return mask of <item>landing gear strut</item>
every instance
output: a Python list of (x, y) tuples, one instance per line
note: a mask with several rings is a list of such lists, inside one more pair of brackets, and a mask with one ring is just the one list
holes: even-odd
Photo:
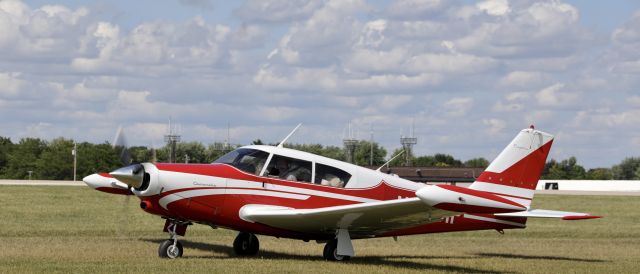
[(240, 232), (235, 239), (233, 243), (233, 249), (235, 254), (239, 256), (252, 256), (257, 254), (259, 249), (259, 240), (254, 234), (245, 232)]
[(167, 258), (174, 259), (183, 256), (183, 248), (181, 243), (178, 239), (178, 233), (176, 233), (176, 230), (180, 224), (177, 222), (172, 221), (170, 225), (167, 227), (167, 231), (170, 235), (170, 239), (164, 241), (160, 244), (158, 252), (160, 258)]

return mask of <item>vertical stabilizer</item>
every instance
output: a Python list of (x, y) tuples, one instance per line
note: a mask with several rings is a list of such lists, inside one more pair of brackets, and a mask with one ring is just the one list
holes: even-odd
[(534, 191), (539, 180), (542, 172), (553, 141), (553, 136), (547, 133), (530, 128), (522, 130), (511, 142), (491, 163), (487, 168), (476, 180), (469, 188), (493, 193), (529, 208), (534, 195)]

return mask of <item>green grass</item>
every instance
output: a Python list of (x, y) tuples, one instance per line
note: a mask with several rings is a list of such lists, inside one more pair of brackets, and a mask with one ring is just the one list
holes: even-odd
[(85, 187), (0, 186), (0, 219), (4, 221), (0, 227), (0, 273), (276, 273), (414, 273), (437, 272), (586, 273), (637, 273), (640, 269), (640, 197), (608, 196), (573, 196), (537, 195), (533, 207), (540, 208), (593, 213), (606, 216), (602, 219), (582, 221), (569, 221), (536, 219), (530, 220), (526, 229), (507, 230), (503, 236), (494, 231), (484, 231), (400, 237), (396, 243), (390, 238), (353, 241), (357, 256), (348, 262), (325, 262), (321, 256), (323, 245), (292, 240), (260, 236), (261, 252), (255, 258), (237, 258), (232, 255), (231, 244), (237, 232), (198, 225), (189, 227), (186, 237), (182, 238), (185, 248), (184, 257), (176, 260), (164, 260), (157, 257), (158, 244), (168, 236), (161, 232), (164, 220), (140, 211), (137, 199), (101, 193)]

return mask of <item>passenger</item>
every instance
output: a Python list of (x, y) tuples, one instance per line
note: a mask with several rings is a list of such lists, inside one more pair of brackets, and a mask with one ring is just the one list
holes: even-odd
[(279, 178), (286, 179), (286, 180), (295, 181), (298, 179), (296, 177), (291, 171), (296, 168), (292, 167), (290, 168), (288, 161), (284, 158), (280, 158), (276, 163), (276, 167), (278, 171)]
[(344, 185), (343, 181), (338, 177), (332, 174), (326, 174), (322, 180), (321, 181), (321, 185), (336, 187), (342, 188)]

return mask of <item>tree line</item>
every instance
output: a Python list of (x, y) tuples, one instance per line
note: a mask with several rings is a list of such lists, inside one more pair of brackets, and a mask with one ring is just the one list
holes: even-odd
[[(49, 141), (37, 138), (24, 138), (15, 143), (10, 138), (0, 137), (0, 179), (27, 179), (58, 180), (73, 180), (73, 157), (74, 140), (59, 138)], [(129, 163), (123, 163), (123, 158), (128, 158), (127, 162), (168, 162), (170, 151), (168, 145), (154, 150), (140, 145), (128, 148), (129, 157), (122, 157), (122, 148), (114, 148), (107, 142), (96, 144), (83, 142), (77, 144), (77, 179), (98, 172), (109, 172)], [(640, 180), (640, 158), (627, 158), (610, 168), (594, 168), (586, 170), (583, 166), (579, 165), (575, 156), (559, 161), (551, 159), (545, 165), (542, 175), (542, 179), (629, 180)], [(176, 162), (209, 163), (240, 145), (229, 145), (221, 143), (206, 144), (195, 142), (179, 142), (176, 147)], [(474, 158), (463, 162), (449, 154), (437, 153), (436, 154), (419, 156), (409, 155), (411, 166), (487, 168), (489, 161), (483, 158)], [(400, 153), (401, 148), (388, 155), (386, 150), (377, 143), (361, 140), (356, 144), (353, 158), (355, 164), (363, 166), (380, 166), (390, 158)], [(317, 144), (285, 144), (286, 147), (308, 152), (343, 161), (347, 159), (345, 151), (342, 147)], [(390, 166), (403, 166), (406, 159), (402, 156), (390, 162)], [(263, 144), (262, 140), (256, 139), (251, 144)]]

